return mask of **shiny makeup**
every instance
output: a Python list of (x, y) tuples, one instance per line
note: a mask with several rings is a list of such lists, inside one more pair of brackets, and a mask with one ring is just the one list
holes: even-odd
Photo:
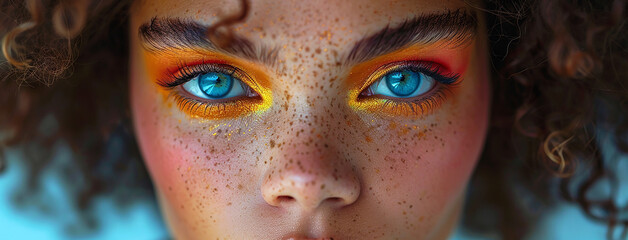
[[(272, 100), (268, 86), (267, 76), (261, 71), (260, 67), (240, 61), (234, 58), (201, 50), (184, 50), (176, 49), (158, 54), (150, 52), (144, 56), (149, 60), (149, 68), (155, 83), (161, 87), (161, 92), (167, 97), (172, 99), (182, 111), (194, 118), (211, 119), (233, 118), (262, 112), (270, 107)], [(232, 79), (235, 83), (226, 94), (232, 94), (227, 98), (222, 97), (218, 98), (209, 96), (198, 89), (201, 76), (212, 72), (221, 74)], [(238, 93), (231, 92), (235, 89)], [(175, 57), (179, 55), (186, 57)]]
[(259, 94), (248, 85), (255, 82), (244, 71), (229, 65), (210, 63), (202, 63), (197, 65), (180, 67), (175, 74), (170, 75), (167, 80), (160, 80), (159, 85), (171, 91), (179, 107), (192, 116), (197, 116), (210, 119), (215, 118), (232, 117), (256, 111), (254, 107), (262, 105), (264, 101)]
[[(460, 75), (465, 72), (469, 62), (464, 60), (469, 56), (471, 50), (470, 45), (459, 44), (461, 40), (456, 41), (440, 42), (429, 45), (422, 45), (418, 44), (386, 54), (356, 65), (349, 75), (350, 82), (355, 82), (358, 90), (350, 91), (348, 104), (358, 111), (368, 111), (372, 113), (385, 114), (393, 116), (420, 117), (438, 108), (447, 97), (452, 94), (463, 79)], [(433, 86), (426, 93), (410, 98), (393, 97), (375, 93), (371, 87), (388, 74), (401, 70), (410, 70), (419, 74), (427, 81), (431, 82)], [(360, 86), (360, 79), (367, 79), (362, 82)]]
[[(460, 9), (440, 14), (423, 16), (405, 21), (394, 29), (386, 28), (375, 34), (356, 43), (345, 61), (352, 62), (373, 57), (395, 49), (395, 47), (403, 49), (404, 45), (410, 44), (435, 45), (441, 48), (454, 48), (459, 47), (472, 38), (476, 27), (472, 20), (476, 17), (466, 11)], [(236, 37), (234, 41), (235, 45), (228, 49), (219, 49), (206, 39), (206, 28), (198, 23), (169, 18), (167, 19), (153, 18), (149, 24), (144, 24), (140, 29), (140, 35), (144, 42), (144, 47), (152, 52), (166, 52), (182, 49), (208, 49), (220, 52), (225, 52), (247, 59), (272, 65), (276, 56), (276, 51), (264, 46), (256, 54), (252, 49), (256, 48), (251, 42), (244, 38)], [(431, 97), (425, 97), (411, 101), (396, 101), (390, 98), (376, 98), (379, 94), (360, 93), (360, 97), (368, 96), (371, 101), (360, 101), (360, 105), (364, 108), (374, 109), (374, 104), (381, 108), (377, 111), (406, 115), (415, 115), (435, 108), (442, 99), (446, 97), (447, 85), (452, 85), (459, 77), (453, 73), (442, 74), (439, 63), (431, 62), (408, 61), (404, 63), (389, 63), (388, 69), (379, 69), (371, 75), (382, 77), (382, 71), (389, 71), (393, 68), (415, 66), (414, 71), (432, 79), (437, 78), (444, 86), (438, 86), (437, 90), (431, 93)], [(239, 115), (211, 112), (207, 112), (207, 108), (211, 109), (219, 107), (225, 103), (235, 106), (251, 104), (247, 102), (231, 102), (227, 101), (211, 103), (203, 103), (175, 94), (178, 100), (178, 105), (192, 115), (210, 118), (230, 117)], [(171, 88), (196, 76), (211, 71), (190, 71), (188, 66), (181, 66), (178, 71), (189, 76), (177, 76), (169, 73), (171, 80), (160, 80), (160, 85)], [(234, 68), (233, 72), (246, 77), (246, 73), (239, 69), (225, 64), (224, 68)], [(246, 86), (249, 95), (259, 95)], [(352, 101), (358, 100), (355, 95), (351, 95)], [(375, 83), (371, 80), (364, 83)], [(200, 63), (200, 67), (208, 65)], [(422, 54), (411, 52), (418, 56)], [(200, 113), (197, 108), (203, 109)]]
[(233, 24), (233, 44), (221, 48), (207, 39), (207, 27), (241, 8), (241, 1), (157, 0), (137, 2), (131, 10), (131, 101), (138, 141), (156, 188), (162, 209), (176, 239), (282, 239), (291, 238), (378, 239), (445, 239), (455, 227), (463, 201), (464, 189), (482, 148), (487, 125), (489, 104), (486, 47), (481, 18), (464, 1), (252, 1), (245, 22)]
[[(433, 63), (419, 62), (393, 62), (381, 67), (369, 77), (370, 85), (359, 94), (358, 98), (355, 102), (355, 105), (364, 106), (374, 112), (379, 113), (387, 112), (392, 114), (401, 115), (419, 115), (437, 108), (440, 101), (444, 101), (447, 97), (446, 93), (454, 87), (459, 77), (458, 75), (444, 74), (437, 65)], [(402, 85), (409, 85), (407, 91), (393, 84)]]

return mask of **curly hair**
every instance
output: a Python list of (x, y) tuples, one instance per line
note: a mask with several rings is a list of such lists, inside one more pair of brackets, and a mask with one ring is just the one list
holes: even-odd
[[(578, 204), (590, 218), (609, 224), (607, 239), (613, 239), (616, 226), (624, 227), (619, 238), (626, 238), (628, 228), (627, 209), (619, 206), (614, 201), (618, 186), (615, 166), (620, 158), (608, 154), (607, 148), (616, 148), (622, 155), (628, 153), (628, 88), (625, 84), (628, 77), (628, 26), (626, 1), (527, 0), (509, 1), (486, 0), (483, 7), (475, 6), (486, 14), (493, 69), (493, 95), (491, 125), (484, 151), (471, 183), (465, 215), (464, 225), (478, 232), (497, 232), (504, 239), (522, 239), (528, 231), (530, 223), (554, 203), (556, 194), (566, 201)], [(0, 3), (0, 32), (5, 63), (0, 62), (0, 98), (4, 105), (0, 110), (0, 134), (0, 151), (9, 146), (22, 146), (30, 178), (15, 199), (36, 193), (40, 188), (38, 178), (52, 161), (53, 145), (66, 141), (73, 151), (74, 163), (80, 171), (68, 179), (68, 183), (81, 183), (75, 190), (75, 202), (80, 211), (88, 209), (94, 196), (112, 194), (123, 202), (133, 201), (127, 194), (134, 189), (145, 189), (147, 194), (153, 193), (131, 130), (127, 85), (128, 62), (127, 24), (130, 1), (45, 0), (24, 0), (23, 4), (11, 0)], [(242, 20), (248, 12), (248, 1), (244, 1), (242, 13), (224, 19), (210, 28), (218, 43), (228, 44), (229, 32), (220, 32), (220, 27), (228, 26)], [(602, 198), (591, 195), (602, 184), (607, 184), (611, 191)], [(4, 166), (0, 158), (0, 170)]]
[[(626, 239), (628, 219), (619, 217), (628, 209), (619, 207), (615, 202), (618, 184), (614, 170), (621, 155), (611, 156), (608, 150), (615, 148), (624, 156), (628, 151), (628, 89), (625, 84), (628, 77), (628, 31), (625, 1), (563, 1), (525, 0), (507, 4), (495, 1), (488, 1), (489, 36), (492, 48), (492, 62), (496, 70), (493, 79), (492, 122), (484, 152), (473, 180), (469, 206), (465, 223), (484, 230), (499, 224), (504, 239), (520, 239), (527, 231), (526, 223), (540, 215), (539, 203), (548, 207), (552, 205), (551, 196), (559, 195), (564, 200), (578, 204), (590, 218), (608, 223), (607, 238), (612, 240), (615, 226), (623, 226), (620, 239)], [(600, 194), (591, 195), (602, 184), (611, 189), (602, 201)], [(497, 219), (509, 219), (509, 221), (486, 221), (485, 214), (498, 215)], [(604, 143), (602, 136), (609, 138)]]

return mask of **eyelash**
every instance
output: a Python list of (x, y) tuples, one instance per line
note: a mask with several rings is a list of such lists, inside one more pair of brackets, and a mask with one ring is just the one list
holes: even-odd
[[(408, 110), (415, 115), (422, 115), (430, 112), (438, 108), (446, 99), (451, 94), (451, 90), (455, 88), (459, 85), (460, 75), (443, 70), (441, 65), (433, 62), (419, 61), (405, 61), (389, 63), (382, 66), (371, 75), (362, 87), (358, 96), (358, 102), (364, 102), (373, 99), (382, 100), (385, 102), (378, 104), (376, 112), (386, 112), (395, 115), (407, 115)], [(411, 98), (395, 98), (384, 96), (373, 97), (377, 95), (368, 96), (364, 94), (372, 84), (382, 79), (382, 77), (392, 72), (400, 70), (412, 70), (426, 75), (433, 78), (436, 82), (436, 86), (425, 95)]]
[(244, 73), (245, 72), (234, 66), (226, 64), (214, 63), (208, 63), (204, 62), (200, 64), (191, 65), (179, 64), (176, 72), (168, 74), (167, 78), (159, 80), (158, 83), (160, 86), (171, 89), (182, 84), (183, 84), (197, 76), (204, 73), (211, 72), (219, 72), (229, 74), (249, 84), (252, 82), (248, 76)]
[(255, 111), (258, 107), (252, 107), (251, 104), (256, 104), (261, 105), (261, 97), (256, 93), (256, 97), (239, 97), (222, 100), (200, 99), (188, 93), (184, 93), (185, 90), (175, 88), (191, 80), (201, 74), (209, 72), (219, 72), (229, 74), (243, 82), (243, 86), (247, 92), (255, 92), (251, 86), (258, 86), (243, 70), (229, 64), (203, 62), (203, 63), (192, 65), (179, 64), (176, 71), (168, 74), (165, 78), (158, 79), (157, 84), (173, 92), (169, 95), (175, 98), (175, 101), (180, 108), (191, 115), (206, 118), (215, 118), (232, 117)]
[[(389, 63), (380, 67), (368, 77), (357, 96), (357, 102), (362, 104), (370, 102), (374, 103), (369, 107), (373, 112), (386, 113), (393, 115), (423, 115), (438, 108), (451, 93), (452, 89), (458, 86), (460, 77), (458, 74), (447, 72), (438, 63), (422, 61), (405, 61)], [(224, 100), (197, 99), (189, 94), (184, 94), (176, 87), (189, 81), (201, 74), (213, 71), (230, 74), (244, 82), (247, 87), (246, 91), (253, 91), (251, 86), (257, 86), (244, 71), (234, 66), (226, 64), (202, 62), (203, 63), (192, 65), (179, 64), (176, 71), (168, 74), (165, 78), (158, 80), (158, 84), (171, 91), (179, 108), (192, 115), (207, 118), (216, 118), (239, 115), (261, 109), (250, 104), (261, 103), (262, 98), (252, 98), (248, 97)], [(384, 96), (364, 95), (365, 91), (373, 84), (389, 73), (400, 70), (410, 70), (427, 75), (435, 80), (436, 84), (434, 88), (424, 95), (411, 98), (396, 98)]]

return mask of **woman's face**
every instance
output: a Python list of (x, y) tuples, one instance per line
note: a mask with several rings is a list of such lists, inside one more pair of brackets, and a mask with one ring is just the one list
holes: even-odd
[(444, 239), (456, 225), (464, 199), (465, 187), (483, 146), (488, 121), (489, 81), (487, 74), (486, 40), (481, 15), (461, 1), (420, 0), (374, 1), (252, 1), (245, 21), (229, 26), (234, 31), (229, 45), (213, 44), (206, 39), (225, 39), (227, 27), (218, 28), (219, 37), (207, 38), (206, 27), (240, 12), (243, 7), (239, 1), (183, 0), (146, 0), (136, 2), (131, 12), (131, 102), (138, 142), (156, 187), (161, 206), (176, 239), (259, 239), (310, 238), (357, 239), (372, 238), (399, 239)]

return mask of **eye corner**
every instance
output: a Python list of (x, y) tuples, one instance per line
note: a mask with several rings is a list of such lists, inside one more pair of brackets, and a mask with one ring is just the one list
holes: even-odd
[(375, 95), (372, 90), (371, 87), (371, 85), (369, 85), (364, 89), (362, 90), (358, 93), (357, 98), (360, 99), (371, 97)]

